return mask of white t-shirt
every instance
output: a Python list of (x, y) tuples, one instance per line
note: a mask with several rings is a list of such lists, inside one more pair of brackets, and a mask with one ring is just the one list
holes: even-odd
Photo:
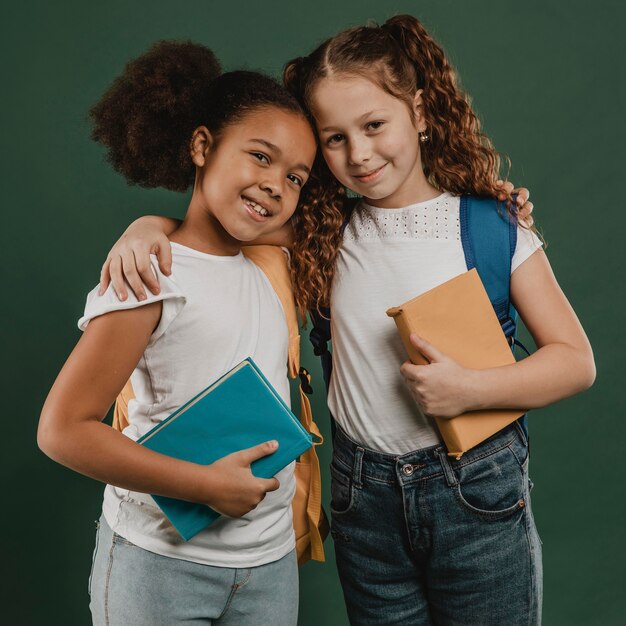
[[(286, 403), (290, 406), (290, 393), (287, 369), (288, 331), (281, 303), (264, 273), (241, 253), (235, 256), (216, 256), (203, 253), (172, 242), (173, 264), (171, 278), (161, 274), (155, 258), (151, 264), (159, 279), (162, 292), (139, 303), (131, 294), (126, 302), (120, 302), (110, 287), (101, 298), (95, 288), (88, 296), (84, 315), (78, 323), (83, 331), (90, 319), (108, 312), (136, 307), (161, 300), (163, 304), (161, 320), (131, 378), (136, 397), (129, 405), (129, 425), (123, 432), (134, 441), (246, 357), (252, 357)], [(154, 553), (204, 564), (227, 567), (251, 567), (278, 560), (295, 548), (291, 504), (295, 490), (294, 466), (293, 462), (279, 473), (280, 489), (268, 494), (255, 510), (238, 519), (222, 517), (189, 541), (184, 542), (149, 495), (106, 485), (102, 512), (113, 531), (135, 544)]]
[[(467, 270), (460, 238), (460, 198), (444, 193), (437, 198), (402, 208), (390, 209), (371, 207), (362, 202), (356, 208), (345, 231), (332, 288), (331, 303), (331, 320), (333, 367), (328, 399), (331, 412), (343, 430), (366, 447), (391, 454), (401, 454), (439, 443), (440, 438), (434, 422), (422, 414), (398, 371), (407, 356), (393, 320), (386, 315), (386, 309), (401, 304)], [(517, 245), (512, 262), (512, 272), (542, 245), (540, 240), (530, 231), (518, 227)]]

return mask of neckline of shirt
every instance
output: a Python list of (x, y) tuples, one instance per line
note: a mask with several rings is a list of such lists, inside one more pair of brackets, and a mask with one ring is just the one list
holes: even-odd
[(170, 241), (172, 248), (189, 256), (192, 256), (203, 259), (226, 263), (241, 262), (244, 258), (243, 252), (241, 250), (235, 255), (218, 255), (202, 252), (195, 249), (176, 242)]
[(379, 214), (393, 213), (425, 207), (431, 204), (453, 197), (451, 193), (446, 190), (434, 198), (415, 203), (402, 207), (391, 207), (389, 208), (377, 207), (367, 204), (364, 199), (360, 199), (359, 206), (363, 209), (372, 213), (381, 213)]

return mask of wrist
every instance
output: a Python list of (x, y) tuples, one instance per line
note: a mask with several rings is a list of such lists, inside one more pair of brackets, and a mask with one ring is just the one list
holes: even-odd
[(484, 387), (485, 379), (485, 370), (466, 369), (465, 373), (463, 386), (465, 391), (464, 395), (466, 403), (465, 411), (471, 411), (480, 410), (485, 408), (485, 391)]
[(215, 491), (218, 481), (215, 476), (216, 472), (212, 465), (204, 465), (192, 463), (193, 469), (189, 477), (188, 487), (189, 489), (189, 500), (206, 505), (211, 506), (215, 497)]
[(182, 222), (178, 219), (155, 215), (145, 215), (136, 219), (130, 224), (126, 230), (126, 233), (138, 229), (140, 234), (148, 229), (154, 229), (157, 233), (161, 233), (168, 236), (178, 228)]

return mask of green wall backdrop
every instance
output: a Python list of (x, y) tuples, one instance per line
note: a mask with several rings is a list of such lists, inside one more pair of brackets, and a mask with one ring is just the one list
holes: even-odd
[[(531, 415), (533, 503), (543, 544), (545, 568), (545, 625), (625, 624), (624, 390), (622, 307), (625, 303), (623, 242), (626, 228), (620, 182), (624, 160), (624, 5), (616, 1), (516, 2), (508, 0), (332, 1), (149, 1), (61, 2), (12, 2), (3, 9), (1, 46), (3, 62), (2, 167), (3, 215), (1, 281), (4, 286), (2, 318), (4, 409), (2, 451), (2, 601), (0, 619), (5, 624), (86, 624), (89, 620), (87, 590), (95, 520), (99, 514), (102, 486), (49, 461), (37, 448), (35, 434), (39, 412), (49, 387), (80, 333), (75, 327), (87, 292), (96, 282), (104, 254), (131, 219), (148, 212), (182, 216), (186, 200), (182, 195), (131, 188), (105, 164), (101, 150), (89, 140), (85, 113), (127, 61), (159, 38), (187, 38), (212, 46), (227, 68), (246, 66), (278, 73), (286, 59), (305, 53), (320, 40), (345, 27), (407, 11), (421, 17), (447, 49), (497, 147), (512, 157), (511, 179), (530, 188), (555, 271), (588, 332), (595, 349), (598, 369), (597, 384), (587, 393)], [(308, 565), (302, 570), (301, 625), (347, 624), (329, 542), (329, 563)], [(320, 375), (315, 398), (318, 421), (328, 430)], [(303, 360), (316, 374), (320, 373), (307, 346)], [(327, 445), (322, 457), (326, 479), (330, 451)]]

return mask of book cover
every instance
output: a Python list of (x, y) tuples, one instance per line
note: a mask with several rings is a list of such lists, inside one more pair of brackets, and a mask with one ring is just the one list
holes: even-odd
[[(140, 438), (139, 443), (157, 452), (186, 461), (207, 465), (231, 453), (274, 439), (280, 444), (276, 452), (253, 462), (251, 469), (254, 475), (263, 478), (272, 477), (312, 446), (311, 437), (250, 357), (241, 362)], [(218, 518), (219, 514), (208, 506), (158, 495), (151, 496), (186, 542)]]
[[(516, 362), (476, 269), (473, 269), (444, 283), (398, 307), (391, 308), (386, 313), (394, 320), (411, 361), (416, 364), (427, 364), (426, 360), (410, 342), (409, 336), (413, 331), (466, 368), (483, 369), (511, 364)], [(468, 412), (453, 418), (436, 418), (437, 425), (450, 455), (458, 457), (463, 453), (502, 429), (523, 415), (525, 411), (501, 409)]]

